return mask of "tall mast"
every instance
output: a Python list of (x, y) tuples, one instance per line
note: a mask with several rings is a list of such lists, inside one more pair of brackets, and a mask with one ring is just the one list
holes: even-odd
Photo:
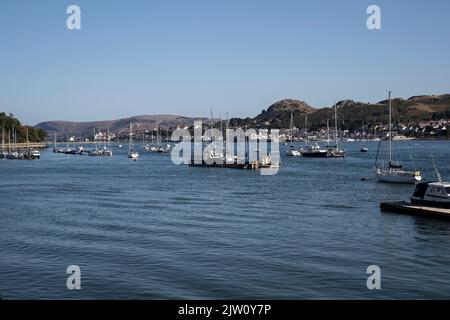
[(223, 138), (223, 127), (221, 114), (221, 112), (219, 117), (220, 119), (220, 130)]
[(26, 128), (26, 148), (29, 155), (29, 135), (28, 128)]
[(210, 111), (211, 113), (211, 127), (212, 131), (210, 132), (212, 132), (211, 141), (215, 140), (214, 139), (214, 130), (213, 132), (214, 126), (214, 121), (213, 110), (212, 107)]
[(2, 152), (4, 152), (5, 148), (5, 139), (4, 128), (4, 124), (2, 127)]
[(337, 105), (335, 101), (335, 109), (334, 107), (335, 115), (335, 133), (336, 147), (338, 151), (339, 149), (338, 132), (338, 128), (337, 115)]
[(293, 128), (293, 113), (291, 110), (290, 119), (290, 129), (292, 132)]
[(330, 138), (329, 123), (329, 119), (327, 119), (327, 146), (329, 147), (330, 142)]
[(160, 132), (160, 128), (158, 126), (157, 131), (157, 142), (158, 146), (161, 146)]
[(309, 143), (308, 142), (308, 118), (306, 113), (305, 115), (305, 141), (306, 143), (305, 144)]
[(391, 91), (388, 91), (389, 95), (389, 163), (393, 162), (392, 161), (392, 110), (391, 95)]
[(131, 152), (132, 146), (131, 148), (132, 140), (132, 125), (130, 121), (129, 137), (129, 153), (131, 153)]
[(213, 118), (214, 120), (213, 114), (213, 110), (211, 107), (210, 111), (211, 121), (211, 129), (214, 129), (214, 122)]
[(95, 149), (97, 152), (98, 149), (96, 137), (96, 135), (95, 126), (93, 130), (94, 134), (94, 137), (93, 137), (95, 145)]
[(111, 144), (110, 135), (110, 131), (109, 122), (108, 124), (107, 133), (108, 145), (108, 149), (111, 150)]

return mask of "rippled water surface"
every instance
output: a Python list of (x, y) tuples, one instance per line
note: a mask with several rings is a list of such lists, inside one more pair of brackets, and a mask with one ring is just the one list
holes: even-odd
[[(253, 171), (174, 166), (167, 155), (142, 153), (139, 161), (133, 162), (126, 158), (126, 149), (116, 149), (113, 158), (62, 155), (43, 150), (40, 161), (0, 161), (0, 293), (3, 299), (26, 298), (96, 298), (156, 299), (253, 298), (291, 299), (308, 298), (450, 298), (450, 221), (379, 212), (380, 201), (408, 200), (413, 190), (413, 186), (388, 185), (375, 182), (371, 174), (377, 143), (369, 143), (370, 153), (359, 153), (360, 142), (346, 144), (348, 155), (347, 159), (321, 159), (283, 158), (283, 166), (277, 176), (262, 176)], [(428, 142), (415, 141), (399, 144), (404, 160), (409, 160), (408, 148), (413, 155), (416, 167), (421, 168), (428, 179), (436, 179), (430, 157), (432, 153), (443, 176), (450, 180), (450, 142)], [(382, 290), (375, 292), (366, 288), (366, 268), (373, 264), (380, 265), (382, 272)], [(66, 289), (66, 268), (70, 265), (80, 265), (82, 272), (82, 290), (70, 291)], [(362, 176), (372, 177), (367, 181), (361, 181)]]

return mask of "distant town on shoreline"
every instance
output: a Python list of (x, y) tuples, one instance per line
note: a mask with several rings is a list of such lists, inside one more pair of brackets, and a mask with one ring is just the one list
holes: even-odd
[[(227, 128), (255, 128), (280, 129), (282, 136), (288, 132), (291, 137), (303, 137), (307, 125), (310, 138), (323, 139), (327, 131), (327, 123), (334, 122), (334, 105), (327, 108), (315, 108), (303, 101), (291, 99), (285, 99), (275, 103), (253, 118), (219, 118), (214, 116), (199, 118), (170, 115), (146, 115), (110, 121), (82, 122), (58, 121), (49, 121), (40, 123), (33, 127), (23, 125), (11, 114), (0, 112), (0, 128), (4, 128), (4, 132), (10, 132), (14, 126), (18, 136), (18, 141), (26, 141), (26, 128), (28, 128), (30, 141), (39, 142), (51, 139), (56, 135), (59, 141), (75, 140), (79, 141), (100, 140), (107, 139), (107, 129), (110, 133), (110, 139), (124, 138), (128, 136), (129, 122), (133, 123), (136, 136), (152, 135), (157, 130), (161, 130), (161, 135), (166, 135), (178, 128), (192, 129), (194, 121), (202, 121), (206, 128), (213, 123), (216, 128)], [(450, 94), (415, 96), (405, 100), (400, 98), (392, 100), (393, 108), (394, 130), (396, 134), (411, 138), (434, 139), (450, 139)], [(339, 137), (349, 139), (370, 139), (384, 136), (388, 130), (388, 101), (384, 100), (377, 103), (356, 102), (352, 100), (337, 101)], [(222, 110), (218, 110), (222, 115), (227, 114)], [(94, 128), (96, 133), (94, 138)]]

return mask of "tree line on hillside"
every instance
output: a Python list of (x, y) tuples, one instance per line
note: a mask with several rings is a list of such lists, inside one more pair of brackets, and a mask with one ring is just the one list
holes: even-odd
[(16, 138), (18, 143), (22, 143), (26, 142), (27, 130), (28, 128), (28, 136), (30, 142), (41, 142), (45, 140), (47, 133), (43, 130), (35, 128), (30, 126), (26, 126), (22, 125), (20, 121), (14, 117), (11, 113), (7, 114), (3, 112), (0, 112), (0, 136), (2, 133), (3, 128), (4, 130), (5, 142), (8, 142), (8, 134), (12, 137), (13, 127), (16, 133)]

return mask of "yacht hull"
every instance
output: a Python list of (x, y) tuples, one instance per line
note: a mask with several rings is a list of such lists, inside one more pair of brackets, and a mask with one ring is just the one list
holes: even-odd
[(406, 173), (402, 174), (391, 172), (384, 173), (384, 172), (375, 171), (376, 176), (380, 182), (393, 183), (401, 183), (399, 184), (405, 183), (414, 184), (420, 182), (422, 179), (420, 175), (416, 175), (415, 173), (407, 174)]
[(328, 156), (327, 152), (305, 152), (303, 153), (300, 154), (304, 157), (315, 158), (326, 158)]

